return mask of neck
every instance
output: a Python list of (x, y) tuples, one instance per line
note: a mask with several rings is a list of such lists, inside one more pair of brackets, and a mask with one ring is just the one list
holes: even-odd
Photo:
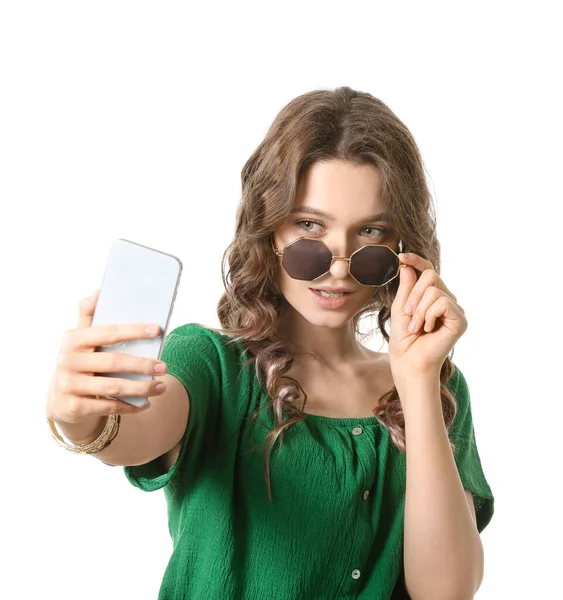
[[(341, 370), (357, 361), (365, 359), (368, 355), (367, 350), (357, 341), (352, 320), (340, 328), (334, 328), (312, 324), (292, 309), (279, 324), (278, 329), (280, 337), (286, 338), (297, 346), (300, 353), (311, 355), (321, 367), (326, 367), (332, 370)], [(300, 358), (296, 356), (296, 361), (300, 363)]]

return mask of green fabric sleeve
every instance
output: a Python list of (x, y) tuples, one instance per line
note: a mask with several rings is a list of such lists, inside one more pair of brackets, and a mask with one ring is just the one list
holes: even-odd
[(173, 481), (186, 486), (194, 476), (201, 461), (202, 442), (211, 443), (216, 431), (213, 425), (218, 417), (221, 400), (221, 336), (193, 322), (176, 328), (166, 336), (161, 355), (161, 359), (168, 365), (168, 373), (180, 380), (188, 392), (190, 403), (190, 408), (187, 427), (181, 442), (181, 451), (176, 463), (166, 472), (159, 458), (142, 465), (124, 467), (125, 476), (134, 485), (144, 491), (153, 491), (163, 488)]
[(477, 527), (480, 532), (489, 524), (494, 512), (494, 498), (490, 487), (484, 474), (477, 446), (471, 409), (470, 395), (467, 382), (461, 370), (456, 366), (456, 371), (449, 382), (448, 386), (456, 398), (457, 406), (457, 412), (450, 431), (450, 438), (455, 446), (454, 457), (464, 489), (472, 492), (475, 505), (477, 521)]

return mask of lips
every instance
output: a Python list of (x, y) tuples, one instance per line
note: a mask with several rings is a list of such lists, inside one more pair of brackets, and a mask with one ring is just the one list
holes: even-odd
[(315, 291), (323, 291), (331, 293), (339, 293), (343, 292), (348, 294), (353, 293), (353, 290), (349, 290), (344, 288), (309, 288)]
[(337, 310), (343, 308), (347, 303), (351, 301), (350, 297), (354, 293), (347, 291), (338, 295), (325, 295), (321, 293), (322, 289), (316, 289), (310, 288), (313, 297), (320, 307), (327, 310)]

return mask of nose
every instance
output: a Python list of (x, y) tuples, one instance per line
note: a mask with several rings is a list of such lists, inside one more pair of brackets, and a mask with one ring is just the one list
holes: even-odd
[(346, 279), (348, 275), (349, 262), (349, 258), (337, 257), (333, 259), (332, 265), (330, 269), (330, 274), (336, 279)]

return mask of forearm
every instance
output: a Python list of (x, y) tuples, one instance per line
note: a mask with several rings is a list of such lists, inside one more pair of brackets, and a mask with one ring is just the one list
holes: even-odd
[(407, 472), (404, 529), (404, 557), (405, 579), (408, 591), (413, 600), (464, 600), (473, 598), (481, 582), (483, 573), (483, 550), (481, 540), (472, 515), (449, 443), (441, 408), (439, 379), (431, 380), (425, 379), (415, 382), (402, 392), (401, 400), (405, 415)]

